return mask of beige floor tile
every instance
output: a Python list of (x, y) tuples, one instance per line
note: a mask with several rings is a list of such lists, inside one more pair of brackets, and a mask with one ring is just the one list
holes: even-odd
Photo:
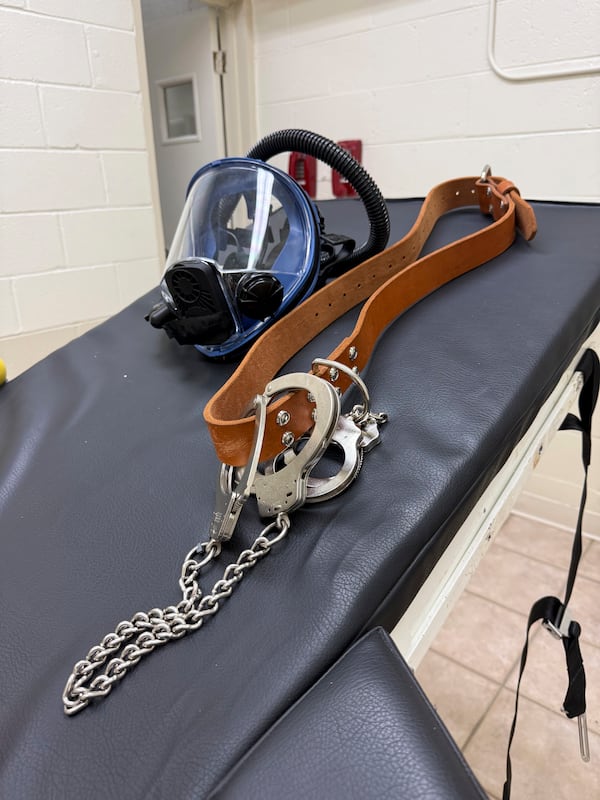
[[(511, 754), (513, 773), (512, 800), (590, 800), (600, 797), (600, 756), (600, 736), (590, 733), (591, 762), (585, 764), (580, 758), (576, 722), (554, 713), (525, 698), (521, 698), (516, 733)], [(501, 796), (505, 773), (506, 746), (514, 708), (514, 694), (503, 688), (484, 720), (464, 750), (466, 759), (486, 790), (496, 796)]]
[(416, 672), (416, 676), (426, 694), (440, 715), (459, 747), (463, 746), (476, 725), (485, 714), (500, 688), (499, 685), (430, 650), (427, 654)]
[[(515, 515), (511, 515), (503, 526), (496, 539), (496, 543), (507, 549), (521, 553), (530, 557), (568, 570), (570, 562), (574, 534), (539, 522)], [(592, 542), (586, 540), (583, 545), (585, 553), (591, 546)], [(599, 573), (600, 571), (600, 555), (599, 557)]]
[(482, 597), (465, 592), (459, 599), (445, 624), (434, 640), (432, 649), (460, 664), (498, 683), (503, 683), (520, 655), (526, 628), (526, 618), (520, 614), (503, 608)]
[[(553, 711), (560, 711), (568, 684), (563, 644), (545, 631), (540, 630), (530, 642), (527, 664), (521, 684), (521, 695), (535, 701)], [(586, 685), (587, 721), (589, 729), (600, 735), (600, 648), (582, 643), (582, 653), (586, 675)], [(514, 668), (506, 683), (508, 688), (515, 691), (518, 677), (518, 668)]]
[(600, 647), (600, 583), (584, 577), (578, 574), (569, 606), (573, 618), (580, 622), (582, 629), (581, 639), (585, 642), (589, 642)]
[(595, 541), (591, 541), (589, 545), (583, 554), (579, 566), (578, 575), (600, 582), (600, 542)]
[[(514, 709), (514, 687), (526, 630), (526, 617), (533, 602), (548, 593), (563, 597), (573, 534), (514, 516), (509, 519), (434, 642), (417, 675), (492, 800), (502, 797), (507, 739)], [(584, 765), (579, 756), (577, 723), (559, 713), (567, 686), (563, 647), (538, 625), (530, 639), (530, 654), (523, 682), (517, 734), (513, 748), (513, 800), (600, 800), (600, 543), (586, 541), (571, 605), (572, 614), (582, 625), (583, 653), (587, 677), (588, 722), (592, 762)], [(497, 688), (505, 679), (507, 683), (484, 713)]]
[(494, 544), (488, 552), (468, 585), (468, 590), (503, 606), (527, 615), (533, 602), (545, 595), (560, 595), (567, 579), (567, 570), (536, 560)]

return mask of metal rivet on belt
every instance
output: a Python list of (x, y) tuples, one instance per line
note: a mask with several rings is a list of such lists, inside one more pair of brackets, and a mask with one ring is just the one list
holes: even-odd
[(277, 413), (276, 421), (279, 426), (284, 426), (289, 422), (290, 418), (290, 414), (286, 410), (282, 410)]
[(486, 190), (486, 194), (489, 198), (492, 194), (492, 190), (491, 187), (488, 187)]
[(348, 351), (349, 359), (352, 361), (356, 360), (358, 353), (357, 349), (355, 346), (351, 346)]
[(295, 439), (294, 434), (290, 431), (286, 431), (283, 435), (281, 440), (283, 445), (287, 447), (289, 447), (293, 444)]
[(339, 370), (335, 367), (331, 367), (329, 370), (329, 377), (331, 382), (332, 382), (336, 381), (339, 376)]

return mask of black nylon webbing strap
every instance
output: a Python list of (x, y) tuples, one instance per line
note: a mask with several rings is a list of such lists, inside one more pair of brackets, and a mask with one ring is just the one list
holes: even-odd
[(591, 438), (592, 416), (598, 397), (600, 382), (600, 363), (597, 355), (593, 350), (587, 349), (575, 370), (583, 373), (584, 382), (578, 398), (580, 418), (569, 412), (559, 430), (576, 430), (582, 434), (582, 458), (584, 469), (584, 480), (575, 533), (564, 602), (553, 596), (544, 597), (533, 603), (528, 620), (526, 638), (521, 657), (515, 702), (515, 710), (510, 731), (507, 750), (506, 778), (503, 790), (503, 800), (510, 800), (512, 774), (510, 751), (516, 727), (520, 686), (527, 659), (530, 628), (541, 619), (562, 642), (565, 650), (568, 676), (568, 688), (563, 704), (563, 710), (568, 718), (578, 717), (585, 713), (586, 707), (585, 693), (586, 685), (585, 673), (579, 643), (581, 628), (577, 621), (568, 621), (565, 614), (572, 592), (582, 551), (582, 525), (587, 495), (587, 483), (588, 471), (591, 460)]

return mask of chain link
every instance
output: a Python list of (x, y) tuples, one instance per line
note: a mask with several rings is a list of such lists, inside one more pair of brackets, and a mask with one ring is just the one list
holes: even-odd
[[(246, 572), (270, 551), (273, 546), (287, 535), (290, 527), (289, 517), (281, 512), (275, 520), (263, 529), (250, 548), (242, 551), (237, 560), (226, 567), (222, 576), (214, 585), (209, 593), (203, 596), (198, 581), (200, 571), (221, 553), (221, 543), (213, 540), (200, 544), (192, 549), (183, 562), (179, 584), (184, 598), (176, 605), (152, 609), (146, 613), (138, 611), (131, 619), (119, 622), (114, 631), (106, 635), (99, 644), (90, 649), (85, 659), (77, 662), (66, 684), (62, 698), (66, 715), (73, 715), (87, 706), (92, 699), (106, 696), (117, 682), (146, 655), (158, 647), (200, 628), (209, 617), (216, 615), (222, 601), (229, 597)], [(198, 553), (201, 559), (193, 558)]]

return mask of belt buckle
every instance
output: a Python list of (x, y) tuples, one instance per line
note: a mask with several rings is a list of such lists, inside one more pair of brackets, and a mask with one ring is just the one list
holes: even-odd
[(554, 638), (559, 639), (568, 638), (571, 623), (573, 620), (568, 608), (564, 607), (562, 615), (560, 619), (560, 624), (556, 624), (558, 620), (554, 620), (554, 621), (546, 619), (542, 621), (542, 626), (548, 630)]

